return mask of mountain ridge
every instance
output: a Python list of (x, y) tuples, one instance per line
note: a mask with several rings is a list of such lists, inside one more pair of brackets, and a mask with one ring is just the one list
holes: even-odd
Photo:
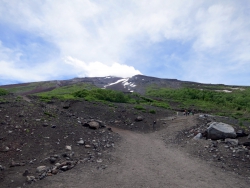
[(169, 88), (178, 89), (183, 87), (198, 88), (202, 89), (208, 87), (211, 89), (215, 89), (219, 86), (222, 86), (234, 88), (244, 88), (250, 86), (241, 86), (218, 84), (211, 84), (201, 83), (189, 81), (182, 81), (177, 79), (161, 78), (143, 75), (136, 75), (134, 76), (125, 78), (113, 76), (99, 77), (92, 77), (74, 78), (66, 80), (53, 80), (49, 81), (33, 82), (17, 84), (4, 85), (0, 86), (2, 88), (10, 91), (11, 92), (16, 93), (20, 95), (25, 95), (38, 93), (43, 92), (50, 91), (56, 88), (78, 84), (84, 83), (93, 85), (99, 88), (102, 88), (116, 90), (124, 92), (136, 92), (141, 94), (145, 93), (147, 87), (151, 87), (152, 86), (158, 88)]

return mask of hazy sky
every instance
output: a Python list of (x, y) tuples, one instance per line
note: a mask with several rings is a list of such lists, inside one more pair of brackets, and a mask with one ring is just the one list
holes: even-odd
[(244, 0), (106, 0), (0, 0), (0, 85), (23, 82), (67, 79), (76, 77), (113, 76), (127, 77), (139, 74), (163, 78), (175, 78), (181, 80), (208, 83), (220, 83), (234, 85), (250, 85), (250, 0)]

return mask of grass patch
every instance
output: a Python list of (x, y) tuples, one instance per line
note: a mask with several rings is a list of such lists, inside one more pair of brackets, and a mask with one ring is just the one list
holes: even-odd
[(133, 107), (135, 108), (133, 109), (140, 110), (146, 110), (143, 106), (139, 105), (137, 105)]
[(0, 88), (0, 96), (3, 96), (8, 94), (9, 92), (7, 90)]
[[(155, 106), (163, 107), (168, 108), (167, 101), (173, 101), (179, 103), (179, 105), (185, 108), (194, 108), (194, 105), (197, 110), (201, 110), (207, 112), (219, 112), (224, 114), (222, 115), (228, 115), (237, 119), (249, 115), (250, 111), (250, 88), (244, 88), (244, 90), (232, 89), (232, 93), (220, 92), (213, 90), (212, 91), (210, 87), (215, 87), (212, 89), (224, 89), (227, 87), (223, 85), (218, 85), (217, 87), (208, 85), (205, 89), (186, 88), (177, 89), (163, 88), (157, 88), (149, 87), (146, 92), (146, 96), (152, 99), (161, 99), (161, 101), (153, 102)], [(210, 89), (206, 89), (206, 88), (210, 88)], [(229, 87), (226, 88), (229, 89)]]
[(50, 117), (57, 117), (55, 115), (47, 111), (45, 111), (44, 114)]
[(154, 114), (156, 114), (156, 111), (151, 109), (150, 111), (149, 109), (149, 113)]

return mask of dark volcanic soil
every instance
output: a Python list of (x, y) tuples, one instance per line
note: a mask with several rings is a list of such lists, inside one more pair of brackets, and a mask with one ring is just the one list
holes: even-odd
[[(121, 104), (108, 105), (95, 102), (77, 101), (64, 102), (54, 101), (49, 104), (40, 101), (35, 98), (23, 99), (12, 95), (4, 96), (7, 102), (0, 103), (0, 187), (121, 187), (196, 187), (201, 186), (210, 187), (209, 181), (213, 181), (213, 187), (229, 187), (233, 185), (239, 187), (244, 187), (249, 184), (250, 170), (249, 148), (241, 146), (231, 146), (222, 141), (214, 141), (203, 139), (197, 141), (192, 139), (196, 133), (205, 128), (207, 122), (214, 120), (210, 118), (199, 118), (198, 114), (194, 116), (181, 116), (176, 117), (173, 111), (150, 107), (144, 112), (134, 109), (133, 105)], [(102, 123), (102, 127), (98, 129), (91, 129), (85, 125), (90, 120)], [(37, 167), (45, 166), (45, 170), (37, 173)], [(156, 110), (156, 114), (148, 113), (149, 108)], [(246, 141), (245, 137), (239, 138), (240, 144)], [(135, 120), (138, 116), (142, 116), (142, 121)], [(216, 173), (218, 177), (218, 184), (216, 184)], [(153, 121), (157, 121), (154, 128)], [(225, 178), (229, 179), (226, 184)], [(83, 180), (86, 184), (82, 186)], [(199, 176), (200, 172), (204, 174)]]

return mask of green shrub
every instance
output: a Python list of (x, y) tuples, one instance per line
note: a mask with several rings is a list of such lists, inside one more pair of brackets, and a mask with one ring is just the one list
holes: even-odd
[[(188, 88), (175, 89), (165, 88), (151, 88), (153, 87), (148, 88), (146, 92), (146, 96), (155, 99), (159, 99), (162, 101), (153, 102), (155, 106), (159, 106), (159, 107), (163, 106), (167, 107), (167, 105), (162, 105), (166, 102), (163, 101), (171, 101), (176, 103), (181, 106), (187, 108), (195, 106), (198, 109), (202, 109), (208, 112), (215, 111), (224, 111), (236, 118), (243, 117), (246, 113), (250, 113), (250, 88), (243, 88), (246, 90), (233, 90), (229, 93), (216, 91), (217, 89), (221, 89), (222, 85), (217, 87), (215, 85), (213, 91), (211, 87), (206, 87), (202, 89)], [(236, 110), (242, 114), (234, 114)], [(225, 89), (225, 86), (222, 87)]]
[(135, 107), (134, 105), (134, 109), (141, 110), (145, 110), (145, 108), (144, 107), (140, 105), (136, 105)]
[(149, 113), (154, 114), (156, 114), (156, 111), (154, 110), (149, 110)]
[(168, 103), (164, 102), (153, 102), (152, 105), (158, 107), (165, 108), (166, 109), (170, 109), (170, 107)]
[(85, 100), (92, 101), (106, 101), (120, 103), (128, 103), (130, 100), (131, 99), (129, 95), (125, 95), (124, 93), (117, 91), (105, 89), (101, 89), (97, 88), (99, 89), (86, 90), (86, 89), (79, 91), (73, 93), (74, 98), (75, 97), (84, 98)]
[(243, 121), (241, 120), (240, 119), (239, 126), (243, 127)]
[(4, 89), (0, 88), (0, 96), (7, 95), (8, 93), (8, 91)]

